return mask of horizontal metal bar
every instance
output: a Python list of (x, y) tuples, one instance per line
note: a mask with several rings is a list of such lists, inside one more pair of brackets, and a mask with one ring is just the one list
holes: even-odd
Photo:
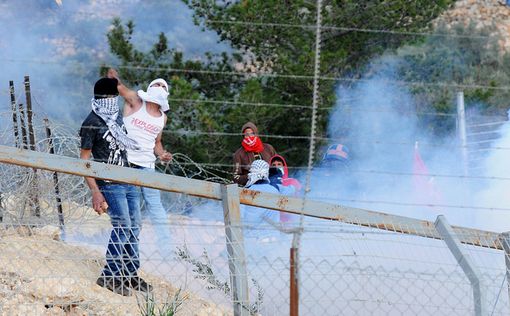
[(491, 131), (477, 132), (471, 133), (467, 133), (468, 138), (469, 137), (474, 136), (486, 135), (497, 134), (501, 133), (497, 130), (493, 130)]
[(493, 142), (497, 139), (490, 139), (488, 140), (476, 141), (472, 142), (468, 142), (467, 145), (468, 146), (470, 146), (478, 144), (484, 144)]
[[(140, 170), (62, 156), (26, 150), (5, 146), (0, 146), (0, 162), (76, 175), (103, 179), (153, 188), (165, 191), (184, 193), (194, 196), (218, 200), (222, 199), (221, 185), (217, 183), (157, 173), (150, 173)], [(346, 223), (412, 235), (437, 239), (442, 239), (436, 231), (432, 222), (412, 218), (317, 201), (243, 189), (240, 193), (240, 203), (248, 205), (324, 219), (340, 221)], [(497, 233), (493, 232), (461, 227), (454, 227), (454, 230), (462, 243), (489, 248), (502, 249)]]
[(182, 177), (172, 176), (159, 173), (150, 173), (140, 170), (73, 158), (69, 157), (19, 149), (12, 147), (4, 146), (0, 146), (0, 162), (70, 174), (91, 177), (153, 188), (171, 192), (180, 192), (196, 196), (221, 200), (221, 191), (220, 184)]
[(468, 149), (468, 151), (470, 154), (479, 153), (487, 152), (493, 149), (489, 147), (486, 148), (476, 149), (477, 150), (473, 149)]
[(499, 122), (494, 122), (478, 124), (470, 125), (466, 126), (469, 128), (473, 128), (485, 126), (489, 126), (500, 125), (504, 124), (508, 121), (497, 121)]

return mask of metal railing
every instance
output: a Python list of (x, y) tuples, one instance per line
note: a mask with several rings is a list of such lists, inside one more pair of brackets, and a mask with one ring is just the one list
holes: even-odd
[[(508, 267), (508, 236), (493, 232), (462, 227), (452, 227), (439, 218), (436, 223), (395, 215), (317, 201), (248, 190), (241, 190), (235, 185), (227, 185), (155, 173), (147, 178), (147, 173), (143, 171), (0, 145), (0, 162), (24, 167), (40, 169), (80, 176), (88, 176), (159, 189), (163, 191), (179, 193), (222, 202), (225, 241), (232, 311), (236, 315), (254, 314), (253, 304), (261, 283), (275, 303), (265, 309), (267, 314), (280, 314), (290, 312), (284, 305), (289, 303), (285, 300), (277, 300), (276, 296), (282, 292), (276, 288), (276, 279), (289, 293), (289, 278), (281, 275), (291, 267), (287, 260), (262, 257), (252, 251), (258, 248), (266, 249), (279, 245), (270, 238), (265, 241), (259, 238), (244, 237), (247, 232), (273, 229), (242, 221), (241, 205), (261, 208), (302, 215), (314, 220), (314, 229), (305, 236), (312, 236), (327, 244), (329, 238), (339, 239), (351, 246), (363, 240), (367, 246), (352, 251), (354, 255), (339, 255), (342, 259), (334, 264), (316, 259), (312, 252), (297, 257), (297, 273), (300, 290), (299, 304), (304, 314), (316, 314), (313, 308), (319, 306), (324, 309), (323, 315), (333, 314), (341, 308), (353, 309), (357, 314), (361, 309), (367, 313), (373, 309), (393, 304), (391, 311), (413, 311), (413, 304), (421, 307), (425, 314), (435, 310), (463, 312), (470, 311), (478, 315), (484, 315), (489, 313), (506, 314), (508, 295), (501, 295), (507, 270), (504, 263), (490, 269), (479, 262), (484, 256), (506, 258)], [(443, 255), (428, 257), (422, 254), (416, 256), (375, 254), (370, 247), (376, 244), (390, 254), (396, 245), (407, 244), (413, 249), (425, 253), (427, 248), (436, 248)], [(409, 303), (403, 292), (390, 292), (393, 282), (408, 284), (403, 287), (415, 285), (408, 295), (421, 288), (427, 297), (416, 300), (420, 293), (414, 293), (415, 303)], [(454, 302), (444, 300), (441, 284), (448, 288), (449, 283), (453, 284), (457, 297)], [(328, 298), (328, 283), (331, 287), (348, 289), (340, 297)], [(371, 258), (379, 263), (377, 269), (373, 270), (361, 258)], [(339, 245), (329, 256), (334, 256), (344, 246)], [(313, 283), (323, 284), (317, 290), (311, 290)], [(250, 282), (255, 274), (259, 277), (256, 283)], [(332, 223), (348, 225), (330, 227)], [(381, 298), (369, 298), (369, 293)], [(321, 274), (322, 280), (317, 281), (317, 274)], [(505, 255), (496, 255), (505, 249)], [(371, 285), (370, 289), (365, 287), (364, 282)], [(311, 241), (304, 237), (304, 244)], [(413, 267), (406, 272), (404, 267)], [(469, 254), (476, 259), (470, 261)], [(396, 263), (391, 259), (400, 258)], [(319, 258), (326, 256), (323, 252)]]

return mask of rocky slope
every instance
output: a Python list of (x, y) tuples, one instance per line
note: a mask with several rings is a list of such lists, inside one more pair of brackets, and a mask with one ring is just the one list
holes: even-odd
[[(97, 251), (67, 244), (59, 240), (59, 228), (45, 227), (38, 229), (29, 229), (25, 227), (11, 228), (0, 228), (0, 299), (0, 315), (141, 315), (141, 308), (148, 298), (140, 293), (130, 297), (122, 297), (96, 285), (95, 281), (104, 263), (104, 255)], [(176, 315), (227, 315), (232, 313), (189, 292), (181, 292), (179, 297), (182, 303)], [(142, 272), (143, 276), (154, 286), (153, 301), (160, 305), (173, 300), (178, 290), (165, 280)]]
[(451, 9), (444, 12), (435, 22), (436, 23), (444, 22), (449, 25), (461, 22), (465, 24), (474, 23), (479, 28), (495, 26), (497, 32), (501, 35), (501, 39), (499, 42), (501, 49), (510, 52), (510, 6), (503, 0), (460, 0), (455, 2)]

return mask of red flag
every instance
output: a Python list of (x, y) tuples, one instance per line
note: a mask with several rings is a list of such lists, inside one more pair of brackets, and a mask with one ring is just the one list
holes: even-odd
[(415, 143), (413, 166), (413, 179), (415, 203), (425, 204), (430, 205), (437, 205), (441, 199), (441, 195), (434, 182), (434, 178), (430, 175), (427, 167), (421, 157), (418, 147), (418, 142)]

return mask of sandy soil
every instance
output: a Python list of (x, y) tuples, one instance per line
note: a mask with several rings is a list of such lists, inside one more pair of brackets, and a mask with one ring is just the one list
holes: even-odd
[[(40, 228), (29, 229), (25, 227), (0, 229), (0, 300), (0, 311), (2, 315), (140, 315), (140, 309), (147, 299), (140, 293), (130, 297), (122, 297), (96, 285), (95, 282), (104, 264), (104, 256), (101, 252), (67, 244), (59, 239), (59, 230), (55, 227), (48, 226)], [(181, 292), (183, 302), (176, 315), (227, 315), (228, 311), (189, 292)], [(140, 272), (154, 287), (154, 301), (161, 304), (172, 300), (177, 290), (173, 285), (162, 279), (146, 273)]]

